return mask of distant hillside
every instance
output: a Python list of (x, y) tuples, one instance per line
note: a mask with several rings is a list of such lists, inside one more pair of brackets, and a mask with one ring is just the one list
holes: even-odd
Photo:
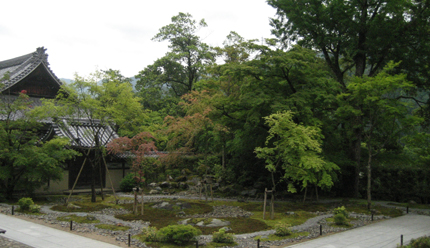
[[(134, 91), (135, 89), (135, 88), (137, 80), (135, 77), (130, 77), (130, 82), (132, 85)], [(61, 81), (67, 83), (65, 84), (69, 84), (73, 82), (73, 80), (72, 79), (60, 78)]]
[(61, 81), (67, 83), (65, 84), (69, 84), (73, 82), (73, 80), (64, 78), (60, 78)]

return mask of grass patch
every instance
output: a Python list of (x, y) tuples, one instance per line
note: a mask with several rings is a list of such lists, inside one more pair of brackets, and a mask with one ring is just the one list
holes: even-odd
[(130, 229), (130, 227), (126, 226), (121, 226), (105, 224), (98, 224), (100, 225), (96, 225), (94, 226), (100, 229), (103, 229), (115, 231), (126, 231)]
[[(127, 221), (139, 220), (146, 221), (150, 222), (152, 227), (157, 227), (157, 229), (170, 225), (175, 225), (182, 218), (176, 217), (175, 213), (171, 211), (149, 207), (147, 207), (144, 211), (144, 215), (125, 214), (121, 215), (116, 215), (115, 217), (122, 220)], [(128, 204), (123, 207), (127, 209), (132, 209), (132, 204)]]
[[(403, 215), (403, 210), (389, 207), (385, 207), (380, 205), (376, 205), (372, 206), (372, 209), (376, 210), (377, 214), (377, 215), (381, 215), (393, 217), (398, 217)], [(370, 215), (371, 213), (372, 212), (367, 209), (367, 203), (365, 204), (358, 204), (350, 205), (346, 206), (346, 210), (349, 212), (353, 212), (361, 214), (365, 214)]]
[(79, 223), (100, 223), (100, 220), (95, 219), (95, 217), (89, 216), (81, 216), (73, 215), (69, 215), (67, 216), (57, 217), (57, 220), (61, 221), (65, 221), (69, 222), (71, 221)]
[(193, 224), (195, 225), (200, 222), (203, 221), (203, 224), (206, 225), (210, 224), (213, 220), (213, 218), (191, 218), (188, 222), (188, 224)]
[(403, 203), (386, 203), (389, 205), (401, 207), (407, 208), (405, 207), (420, 209), (430, 209), (430, 205), (423, 204), (419, 204)]
[[(189, 204), (191, 208), (185, 208), (181, 210), (180, 208), (175, 208), (172, 210), (167, 210), (155, 208), (152, 208), (152, 206), (158, 203), (150, 203), (145, 205), (144, 215), (135, 215), (131, 214), (119, 215), (114, 217), (127, 221), (138, 220), (147, 221), (151, 223), (151, 226), (155, 227), (159, 229), (166, 226), (171, 225), (177, 224), (178, 221), (182, 219), (182, 218), (176, 216), (176, 212), (183, 211), (188, 215), (210, 213), (213, 209), (213, 207), (203, 203), (194, 201), (178, 201), (172, 200), (170, 201), (166, 199), (166, 202), (168, 202), (176, 207), (176, 203), (179, 202), (183, 204)], [(121, 206), (131, 212), (133, 208), (133, 204), (125, 204)]]
[[(145, 242), (145, 243), (147, 246), (155, 248), (194, 248), (196, 247), (196, 243), (194, 242), (190, 242), (179, 245), (169, 243), (161, 242)], [(139, 240), (142, 242), (144, 242), (144, 241), (139, 238), (139, 235), (136, 235), (132, 237)], [(209, 246), (204, 246), (207, 247)]]
[(50, 208), (52, 209), (52, 210), (64, 212), (90, 212), (103, 210), (103, 209), (112, 207), (111, 205), (102, 203), (77, 202), (73, 202), (72, 204), (68, 206), (62, 205), (56, 205)]
[(314, 217), (317, 215), (304, 211), (295, 211), (295, 215), (287, 215), (283, 213), (277, 213), (275, 212), (274, 216), (274, 220), (270, 219), (270, 212), (268, 213), (266, 212), (265, 220), (263, 220), (263, 213), (261, 212), (253, 212), (253, 214), (251, 218), (262, 221), (263, 222), (267, 225), (272, 228), (277, 224), (280, 222), (283, 223), (287, 223), (292, 225), (290, 226), (294, 226), (299, 225), (304, 223), (309, 219)]
[(238, 245), (236, 242), (230, 243), (219, 243), (212, 242), (208, 243), (205, 247), (207, 248), (222, 247), (234, 247)]
[[(281, 202), (275, 202), (274, 206), (275, 208), (275, 213), (284, 213), (288, 211), (297, 211), (318, 212), (316, 211), (322, 212), (326, 211), (330, 208), (330, 204), (314, 203), (307, 203), (303, 204), (303, 203)], [(250, 203), (245, 203), (241, 207), (245, 210), (253, 212), (259, 211), (263, 211), (264, 204), (261, 202), (248, 202)], [(270, 212), (270, 202), (268, 202), (266, 208), (266, 212)]]
[(349, 228), (353, 226), (353, 225), (349, 223), (350, 220), (351, 222), (351, 218), (348, 218), (347, 221), (348, 223), (342, 224), (337, 224), (334, 222), (334, 218), (327, 218), (326, 220), (330, 226), (334, 227), (345, 228)]
[(403, 210), (393, 208), (385, 207), (379, 205), (372, 207), (376, 210), (379, 211), (380, 214), (387, 216), (394, 217), (398, 217), (403, 215)]
[(286, 236), (278, 236), (274, 234), (269, 235), (267, 238), (261, 238), (261, 236), (258, 236), (253, 239), (256, 240), (260, 239), (260, 241), (275, 241), (279, 240), (290, 239), (299, 237), (304, 236), (308, 236), (309, 234), (309, 232), (294, 232), (290, 235)]
[(78, 196), (74, 196), (75, 199), (80, 199), (82, 200), (78, 201), (69, 202), (70, 205), (68, 206), (61, 204), (51, 207), (52, 210), (64, 212), (90, 212), (99, 211), (108, 208), (113, 208), (117, 209), (122, 208), (120, 205), (116, 205), (114, 196), (110, 195), (106, 195), (104, 200), (100, 199), (95, 202), (91, 202), (91, 195), (80, 195)]

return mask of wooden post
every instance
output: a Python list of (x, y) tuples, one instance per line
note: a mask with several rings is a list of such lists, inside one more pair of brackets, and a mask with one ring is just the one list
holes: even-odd
[(267, 188), (265, 188), (264, 197), (263, 213), (263, 221), (265, 218), (266, 207), (267, 193)]
[(137, 214), (137, 188), (135, 188), (133, 189), (134, 193), (134, 201), (133, 210), (133, 214)]
[(145, 214), (144, 213), (144, 198), (143, 194), (144, 196), (143, 191), (141, 188), (141, 201), (142, 199), (141, 206), (141, 215)]
[(208, 200), (208, 194), (207, 185), (208, 184), (204, 183), (205, 195), (205, 199), (206, 203)]
[(198, 185), (199, 191), (199, 199), (201, 200), (202, 187), (202, 183), (200, 181)]
[(82, 164), (81, 168), (75, 181), (70, 193), (69, 194), (69, 195), (65, 203), (66, 207), (67, 206), (71, 196), (73, 193), (75, 187), (77, 183), (82, 171), (84, 166), (87, 159), (88, 158), (85, 158), (83, 163)]
[(210, 185), (211, 196), (212, 202), (214, 201), (213, 198), (213, 191), (212, 182)]
[(271, 197), (271, 218), (273, 221), (274, 217), (274, 192), (272, 189), (271, 194), (272, 194)]

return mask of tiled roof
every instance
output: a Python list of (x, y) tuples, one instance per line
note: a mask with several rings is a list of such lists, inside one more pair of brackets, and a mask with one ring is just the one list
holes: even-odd
[(45, 53), (46, 49), (44, 47), (36, 48), (36, 52), (35, 52), (15, 58), (3, 61), (0, 61), (0, 79), (2, 79), (5, 74), (9, 72), (9, 79), (2, 82), (3, 86), (0, 90), (0, 92), (5, 90), (11, 87), (19, 82), (27, 76), (33, 71), (40, 65), (42, 64), (51, 75), (54, 80), (59, 84), (57, 85), (62, 85), (61, 81), (54, 74), (49, 67), (49, 64), (47, 60), (48, 56), (49, 55)]
[(53, 124), (53, 128), (57, 136), (62, 137), (66, 137), (70, 139), (71, 147), (86, 148), (96, 147), (95, 141), (97, 136), (99, 139), (99, 145), (104, 146), (114, 139), (119, 137), (113, 128), (109, 124), (102, 123), (98, 120), (79, 119), (79, 120), (74, 119), (74, 120), (62, 118), (59, 123)]
[[(20, 97), (16, 95), (4, 95), (0, 94), (0, 101), (4, 104), (10, 104), (17, 100)], [(25, 113), (28, 110), (22, 109), (24, 110), (19, 110), (12, 113), (11, 112), (8, 118), (10, 120), (17, 120), (24, 117)], [(42, 102), (41, 98), (33, 97), (29, 97), (28, 100), (29, 107), (32, 108), (39, 106), (42, 106)], [(6, 120), (7, 118), (6, 113), (3, 113), (3, 111), (0, 111), (0, 121), (2, 120)], [(45, 123), (52, 123), (52, 118), (48, 118), (44, 120), (39, 120), (40, 122)]]

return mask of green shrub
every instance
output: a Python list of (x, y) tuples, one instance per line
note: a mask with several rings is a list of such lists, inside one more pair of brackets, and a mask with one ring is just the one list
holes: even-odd
[(345, 207), (343, 206), (341, 207), (335, 208), (333, 212), (334, 215), (341, 214), (346, 218), (348, 218), (349, 217), (348, 212), (347, 212)]
[(134, 187), (138, 186), (138, 184), (136, 181), (135, 177), (133, 173), (129, 173), (121, 180), (120, 185), (120, 190), (123, 192), (130, 192), (132, 191)]
[(424, 236), (416, 239), (412, 239), (409, 245), (405, 247), (410, 248), (430, 248), (430, 237), (428, 236)]
[(145, 243), (146, 242), (154, 242), (158, 241), (157, 230), (157, 229), (158, 228), (149, 226), (149, 227), (143, 229), (141, 234), (139, 235)]
[(275, 235), (283, 237), (284, 236), (288, 236), (292, 234), (291, 228), (290, 230), (291, 225), (286, 223), (280, 223), (276, 225), (275, 226)]
[(39, 205), (35, 204), (34, 205), (30, 205), (29, 211), (32, 213), (40, 213), (40, 211), (41, 207)]
[(184, 243), (186, 243), (190, 241), (195, 240), (196, 236), (200, 235), (201, 231), (198, 229), (192, 226), (188, 225), (169, 225), (169, 226), (161, 228), (158, 232), (157, 234), (161, 240), (162, 241), (169, 243), (175, 243), (180, 245)]
[(341, 213), (337, 213), (339, 214), (334, 215), (334, 221), (336, 225), (346, 225), (348, 224), (347, 222), (347, 218)]
[(224, 228), (220, 228), (218, 232), (214, 232), (213, 235), (213, 239), (212, 241), (216, 243), (234, 243), (234, 239), (233, 234), (229, 233), (225, 233), (225, 229)]
[(23, 211), (30, 211), (30, 208), (33, 204), (34, 206), (34, 203), (32, 199), (28, 197), (23, 197), (25, 198), (21, 198), (18, 202), (19, 207), (20, 205), (20, 210)]

